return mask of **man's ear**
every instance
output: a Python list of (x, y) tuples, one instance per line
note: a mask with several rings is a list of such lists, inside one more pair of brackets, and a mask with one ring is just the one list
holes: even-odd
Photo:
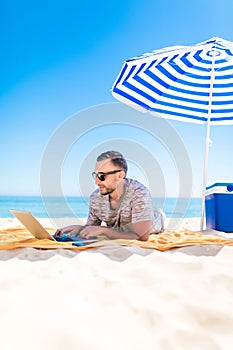
[(122, 172), (119, 172), (119, 177), (120, 179), (124, 179), (126, 175), (124, 171), (120, 171)]

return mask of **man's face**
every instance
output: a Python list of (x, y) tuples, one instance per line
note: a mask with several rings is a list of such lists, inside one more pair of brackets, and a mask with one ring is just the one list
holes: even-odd
[[(124, 175), (123, 171), (119, 171), (113, 174), (108, 174), (104, 176), (104, 181), (101, 181), (97, 176), (95, 180), (96, 185), (98, 186), (101, 194), (104, 195), (110, 194), (116, 190), (117, 190), (117, 186), (122, 179), (123, 179)], [(111, 160), (103, 160), (98, 162), (97, 161), (94, 172), (97, 174), (112, 172), (114, 171), (121, 170), (119, 166), (114, 166)]]

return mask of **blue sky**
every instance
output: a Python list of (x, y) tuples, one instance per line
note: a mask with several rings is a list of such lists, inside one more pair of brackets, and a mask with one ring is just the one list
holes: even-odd
[[(232, 20), (233, 4), (232, 0), (198, 0), (192, 1), (134, 0), (94, 1), (82, 2), (68, 0), (64, 2), (50, 1), (20, 1), (10, 0), (2, 3), (0, 11), (1, 47), (1, 65), (0, 104), (1, 126), (1, 152), (0, 195), (40, 195), (40, 181), (41, 163), (49, 142), (58, 129), (62, 127), (71, 116), (82, 113), (85, 109), (93, 109), (97, 106), (117, 102), (112, 96), (110, 90), (122, 66), (124, 60), (162, 47), (174, 45), (191, 45), (216, 36), (233, 41), (233, 31)], [(96, 127), (84, 135), (69, 147), (62, 163), (62, 191), (68, 195), (77, 195), (81, 192), (78, 174), (89, 154), (91, 159), (104, 147), (117, 147), (124, 152), (127, 143), (149, 150), (157, 161), (165, 182), (166, 196), (176, 196), (179, 191), (179, 172), (171, 155), (159, 141), (134, 126), (127, 126), (121, 123), (113, 124), (110, 115), (110, 123), (101, 126), (94, 120)], [(192, 169), (192, 196), (201, 196), (204, 150), (205, 126), (169, 121), (171, 126), (182, 141), (189, 156)], [(231, 155), (233, 126), (211, 128), (211, 138), (213, 142), (210, 152), (208, 171), (208, 183), (232, 181), (232, 166)], [(134, 158), (129, 160), (130, 167), (129, 176), (146, 182), (154, 164), (149, 164), (144, 170)], [(86, 122), (80, 119), (80, 125)], [(59, 141), (62, 145), (63, 136)]]

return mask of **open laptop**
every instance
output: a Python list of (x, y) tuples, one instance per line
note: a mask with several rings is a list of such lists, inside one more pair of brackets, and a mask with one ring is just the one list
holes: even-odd
[(98, 241), (98, 238), (85, 239), (77, 236), (67, 236), (66, 234), (62, 235), (62, 238), (56, 237), (55, 237), (48, 232), (33, 215), (29, 212), (27, 212), (11, 209), (10, 211), (25, 227), (35, 238), (40, 239), (48, 239), (54, 241), (62, 242), (73, 241), (74, 245), (81, 246), (89, 244)]

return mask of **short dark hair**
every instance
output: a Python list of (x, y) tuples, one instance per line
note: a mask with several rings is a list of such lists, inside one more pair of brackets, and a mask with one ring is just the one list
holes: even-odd
[(126, 175), (127, 173), (128, 168), (126, 160), (122, 154), (120, 152), (116, 151), (107, 151), (105, 152), (104, 152), (97, 157), (97, 161), (101, 161), (107, 159), (111, 160), (112, 162), (115, 166), (119, 166), (125, 173)]

